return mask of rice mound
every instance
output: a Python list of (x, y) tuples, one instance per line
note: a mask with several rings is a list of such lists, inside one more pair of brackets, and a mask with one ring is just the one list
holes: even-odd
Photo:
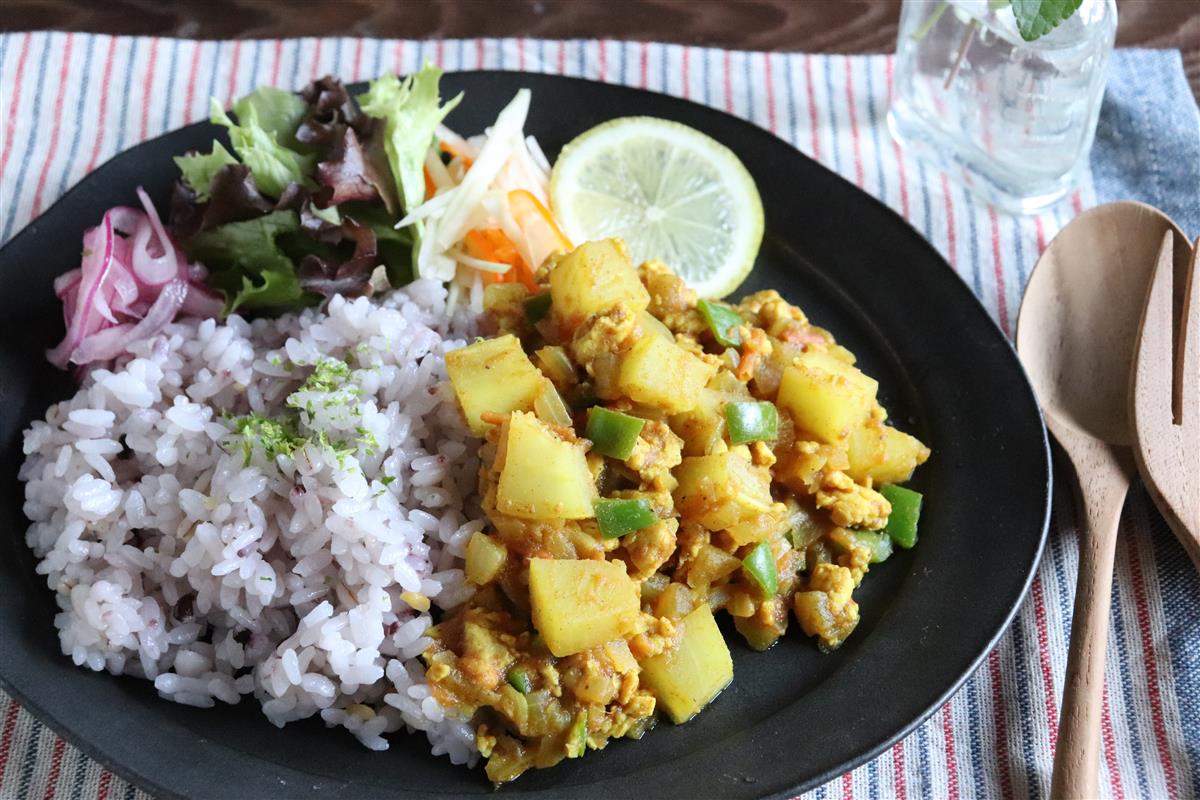
[(380, 300), (333, 298), (324, 311), (310, 310), (269, 320), (179, 320), (107, 369), (92, 370), (74, 397), (53, 406), (24, 433), (25, 513), (32, 522), (26, 536), (61, 610), (55, 620), (63, 652), (81, 666), (151, 680), (162, 697), (202, 708), (252, 695), (276, 726), (319, 713), (328, 725), (346, 727), (371, 749), (387, 749), (386, 734), (405, 727), (426, 732), (436, 754), (447, 754), (456, 763), (474, 762), (473, 730), (465, 720), (452, 719), (430, 694), (419, 655), (429, 643), (430, 605), (451, 609), (471, 594), (461, 571), (466, 540), (483, 525), (477, 494), (478, 459), (445, 375), (444, 354), (474, 336), (479, 319), (465, 308), (447, 309), (445, 289), (435, 281), (419, 281)]

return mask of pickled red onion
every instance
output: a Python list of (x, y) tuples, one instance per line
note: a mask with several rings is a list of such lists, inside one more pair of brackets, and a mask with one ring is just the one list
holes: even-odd
[(55, 279), (54, 290), (63, 303), (66, 335), (62, 342), (46, 354), (49, 360), (61, 368), (111, 360), (121, 354), (134, 342), (152, 337), (166, 327), (179, 313), (202, 317), (217, 317), (223, 309), (223, 300), (203, 283), (208, 271), (201, 264), (189, 264), (185, 255), (166, 231), (147, 194), (139, 187), (137, 192), (145, 211), (127, 207), (115, 207), (106, 212), (100, 224), (84, 233), (84, 253), (79, 267)]

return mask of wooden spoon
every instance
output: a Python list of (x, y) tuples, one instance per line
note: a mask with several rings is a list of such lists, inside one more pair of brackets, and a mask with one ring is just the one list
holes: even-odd
[(1136, 445), (1134, 449), (1141, 475), (1156, 505), (1200, 570), (1200, 274), (1200, 238), (1190, 250), (1190, 259), (1183, 273), (1176, 269), (1182, 260), (1174, 234), (1164, 235), (1151, 286), (1146, 299), (1130, 388), (1132, 417)]
[(1020, 311), (1016, 340), (1019, 355), (1043, 408), (1046, 424), (1073, 464), (1086, 517), (1085, 530), (1080, 532), (1080, 561), (1066, 679), (1051, 788), (1052, 798), (1090, 798), (1098, 796), (1098, 763), (1104, 670), (1115, 545), (1120, 515), (1135, 468), (1130, 448), (1133, 442), (1128, 409), (1130, 367), (1144, 299), (1164, 234), (1177, 228), (1164, 214), (1142, 203), (1117, 202), (1090, 209), (1069, 223), (1042, 254), (1030, 279)]

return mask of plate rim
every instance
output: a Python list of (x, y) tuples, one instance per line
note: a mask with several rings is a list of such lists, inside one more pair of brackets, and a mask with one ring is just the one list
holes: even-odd
[[(1003, 619), (989, 637), (986, 645), (946, 689), (897, 731), (853, 757), (808, 778), (777, 787), (766, 787), (759, 797), (786, 800), (823, 784), (872, 760), (913, 733), (952, 698), (975, 673), (1009, 630), (1029, 595), (1048, 541), (1054, 492), (1055, 474), (1050, 440), (1040, 405), (1013, 343), (964, 278), (917, 228), (882, 200), (805, 153), (790, 142), (750, 120), (717, 107), (662, 92), (575, 76), (494, 69), (446, 71), (445, 76), (493, 76), (519, 83), (532, 79), (584, 84), (617, 94), (645, 95), (698, 108), (707, 114), (716, 114), (739, 126), (745, 134), (767, 139), (787, 147), (790, 157), (803, 159), (852, 189), (860, 197), (909, 230), (910, 235), (931, 255), (964, 296), (987, 321), (993, 334), (1004, 344), (1005, 358), (1011, 358), (1022, 378), (1020, 388), (1036, 414), (1041, 442), (1039, 465), (1045, 481), (1037, 545), (1029, 561), (1019, 594), (1008, 604)], [(159, 797), (187, 799), (185, 794), (107, 756), (100, 748), (74, 731), (68, 721), (52, 713), (0, 671), (0, 687), (53, 732), (126, 781)], [(163, 139), (175, 136), (182, 131), (212, 126), (204, 118), (151, 137), (113, 154), (94, 170), (85, 175), (28, 222), (0, 248), (0, 262), (17, 241), (37, 235), (37, 222), (67, 201), (118, 160)], [(530, 794), (554, 795), (566, 786), (525, 791)], [(366, 87), (366, 81), (345, 83), (355, 96)], [(397, 796), (407, 796), (402, 788)]]

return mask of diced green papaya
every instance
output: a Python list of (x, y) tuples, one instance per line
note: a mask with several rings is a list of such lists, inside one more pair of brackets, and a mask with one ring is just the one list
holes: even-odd
[(659, 707), (667, 713), (677, 725), (689, 720), (711, 702), (733, 679), (733, 667), (730, 653), (707, 603), (701, 603), (675, 625), (683, 628), (678, 647), (642, 662), (641, 682), (656, 696)]
[(686, 457), (674, 473), (679, 483), (673, 496), (684, 521), (696, 522), (711, 530), (722, 530), (759, 517), (771, 509), (773, 502), (770, 490), (770, 471), (765, 467), (756, 466), (739, 450), (735, 449), (713, 455)]
[(518, 411), (512, 413), (501, 432), (502, 445), (496, 458), (500, 473), (497, 490), (497, 509), (502, 513), (521, 518), (539, 520), (584, 519), (594, 517), (593, 502), (598, 496), (594, 480), (588, 467), (585, 449), (580, 443), (566, 441), (532, 414)]
[(524, 352), (518, 339), (512, 334), (478, 342), (447, 354), (445, 359), (448, 374), (471, 431), (475, 436), (483, 436), (490, 426), (480, 418), (484, 412), (503, 414), (518, 410), (531, 410), (542, 387), (543, 377)]
[(717, 367), (705, 361), (698, 356), (659, 336), (647, 335), (639, 339), (632, 348), (621, 356), (617, 378), (617, 387), (620, 392), (636, 402), (659, 408), (669, 414), (676, 414), (690, 410), (697, 404), (701, 390), (717, 371)]
[(573, 329), (591, 315), (607, 311), (622, 302), (636, 314), (648, 308), (650, 298), (637, 273), (623, 244), (615, 238), (585, 242), (557, 261), (550, 273), (551, 314), (564, 328)]
[(638, 622), (640, 607), (639, 586), (628, 576), (623, 563), (597, 560), (559, 560), (535, 558), (530, 560), (529, 577), (530, 598), (534, 625), (553, 655), (563, 657), (621, 638), (633, 632)]
[(784, 370), (777, 398), (777, 405), (789, 413), (797, 427), (823, 442), (834, 443), (847, 439), (852, 431), (864, 424), (874, 404), (878, 387), (878, 383), (852, 366), (821, 352), (814, 351), (803, 354)]

